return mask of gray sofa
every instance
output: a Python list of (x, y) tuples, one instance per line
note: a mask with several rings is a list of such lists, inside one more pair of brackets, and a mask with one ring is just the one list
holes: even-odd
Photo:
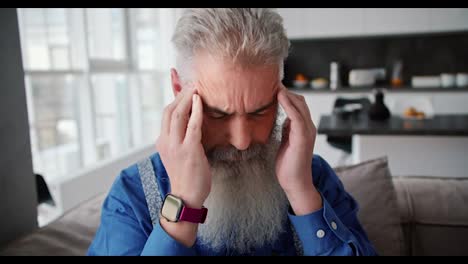
[[(359, 217), (369, 237), (380, 255), (468, 255), (468, 178), (460, 179), (412, 177), (391, 177), (386, 166), (386, 159), (379, 159), (348, 167), (335, 168), (345, 187), (361, 205)], [(92, 240), (99, 223), (100, 211), (105, 193), (87, 201), (47, 226), (35, 232), (13, 242), (1, 251), (0, 255), (85, 255), (88, 247)]]
[(347, 190), (358, 202), (360, 208), (358, 216), (371, 241), (380, 255), (468, 255), (468, 178), (459, 178), (406, 176), (392, 177), (386, 157), (385, 157), (350, 166), (334, 168)]
[(395, 188), (397, 193), (398, 203), (404, 237), (404, 255), (468, 255), (468, 178), (457, 179), (415, 177), (399, 177), (394, 179)]

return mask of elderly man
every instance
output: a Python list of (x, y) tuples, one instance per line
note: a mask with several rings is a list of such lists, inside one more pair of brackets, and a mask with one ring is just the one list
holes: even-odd
[(172, 84), (175, 100), (165, 108), (161, 132), (156, 145), (158, 153), (143, 161), (122, 171), (115, 181), (102, 207), (102, 221), (88, 254), (93, 255), (372, 255), (376, 253), (357, 219), (358, 204), (345, 190), (334, 172), (322, 158), (313, 154), (316, 130), (304, 98), (288, 91), (282, 84), (283, 62), (288, 55), (289, 43), (279, 15), (270, 9), (188, 9), (179, 20), (173, 39), (177, 52), (177, 69), (171, 71)]

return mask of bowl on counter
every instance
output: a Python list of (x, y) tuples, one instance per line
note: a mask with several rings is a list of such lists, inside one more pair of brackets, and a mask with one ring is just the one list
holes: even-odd
[(455, 87), (456, 85), (456, 76), (455, 74), (447, 73), (442, 73), (440, 76), (440, 82), (442, 87)]
[(307, 86), (308, 82), (305, 80), (294, 80), (293, 82), (293, 86), (296, 88), (305, 88)]
[(326, 79), (322, 78), (318, 78), (311, 81), (310, 84), (313, 89), (323, 89), (327, 87), (328, 87), (328, 81)]
[(468, 86), (468, 73), (457, 73), (456, 76), (456, 85), (459, 87), (463, 87)]
[(432, 98), (429, 96), (420, 96), (416, 97), (407, 97), (397, 98), (393, 100), (389, 103), (390, 108), (393, 115), (401, 117), (403, 119), (430, 119), (434, 117), (434, 104)]

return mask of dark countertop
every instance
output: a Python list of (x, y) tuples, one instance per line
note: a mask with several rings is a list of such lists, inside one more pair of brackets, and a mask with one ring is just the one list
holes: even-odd
[(324, 93), (336, 94), (345, 93), (362, 93), (373, 92), (374, 89), (382, 89), (386, 92), (391, 93), (409, 93), (416, 92), (414, 93), (423, 92), (468, 92), (468, 87), (453, 87), (441, 88), (443, 87), (437, 88), (414, 88), (409, 86), (405, 86), (397, 88), (392, 87), (388, 86), (389, 87), (344, 87), (336, 90), (332, 90), (328, 88), (318, 89), (314, 89), (310, 87), (300, 88), (288, 87), (289, 90), (297, 92)]
[(365, 115), (357, 115), (344, 119), (334, 115), (325, 115), (320, 118), (318, 129), (318, 134), (324, 134), (330, 136), (350, 136), (354, 134), (371, 135), (407, 135), (430, 136), (468, 136), (468, 115), (437, 115), (430, 119), (420, 120), (416, 120), (404, 119), (397, 116), (392, 116), (388, 121), (372, 121)]

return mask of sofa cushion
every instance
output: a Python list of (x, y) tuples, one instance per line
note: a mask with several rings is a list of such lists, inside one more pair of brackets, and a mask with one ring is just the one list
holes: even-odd
[(404, 242), (398, 207), (396, 194), (386, 157), (366, 161), (355, 165), (339, 167), (335, 168), (335, 172), (343, 183), (346, 190), (357, 200), (360, 209), (358, 213), (358, 217), (370, 240), (373, 244), (378, 254), (383, 255), (402, 255), (404, 252)]
[(393, 179), (396, 188), (400, 210), (402, 213), (402, 222), (406, 223), (412, 221), (423, 224), (458, 226), (468, 227), (468, 212), (466, 205), (468, 202), (468, 178), (442, 178), (432, 177), (400, 176)]
[(468, 250), (468, 210), (466, 206), (468, 203), (468, 178), (443, 178), (415, 176), (402, 176), (400, 177), (394, 177), (393, 180), (396, 190), (403, 226), (408, 255), (442, 255), (446, 256), (459, 255), (465, 255)]

